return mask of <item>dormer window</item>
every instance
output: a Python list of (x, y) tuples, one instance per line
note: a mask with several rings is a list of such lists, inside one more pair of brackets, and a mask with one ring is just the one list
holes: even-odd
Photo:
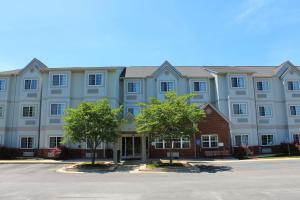
[(163, 92), (174, 91), (174, 82), (172, 81), (163, 81), (161, 82), (160, 83), (160, 91)]
[(257, 90), (260, 91), (268, 91), (269, 89), (269, 81), (258, 81), (257, 84)]
[(299, 81), (288, 81), (287, 84), (289, 92), (290, 91), (300, 90), (300, 86)]
[(245, 77), (243, 76), (232, 76), (231, 79), (231, 87), (234, 88), (245, 88)]
[(97, 74), (89, 74), (88, 77), (88, 85), (91, 86), (98, 86), (102, 85), (103, 74), (99, 73), (95, 73)]
[(53, 75), (52, 76), (52, 85), (55, 86), (67, 86), (67, 75), (65, 74), (55, 74)]
[(193, 84), (193, 91), (196, 92), (206, 92), (207, 90), (207, 85), (205, 81), (194, 81)]
[(127, 85), (127, 92), (130, 93), (139, 93), (140, 91), (140, 82), (135, 82), (137, 81), (133, 82), (135, 81), (131, 82), (128, 82)]
[(6, 88), (6, 80), (4, 79), (0, 79), (0, 91), (4, 91)]
[(37, 80), (35, 79), (25, 79), (24, 82), (24, 89), (27, 90), (36, 90), (37, 88)]

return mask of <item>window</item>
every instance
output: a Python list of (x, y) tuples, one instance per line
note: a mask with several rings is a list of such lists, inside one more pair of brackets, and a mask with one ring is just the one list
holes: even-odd
[(300, 105), (292, 105), (294, 106), (290, 106), (290, 115), (293, 116), (300, 116)]
[(65, 74), (54, 74), (56, 75), (52, 75), (52, 85), (55, 86), (66, 86), (67, 84), (67, 75)]
[(241, 76), (234, 76), (236, 77), (231, 77), (231, 84), (232, 88), (245, 88), (245, 77)]
[[(189, 137), (181, 137), (183, 138), (175, 139), (174, 138), (173, 144), (173, 148), (176, 149), (186, 149), (190, 148), (190, 141)], [(171, 143), (167, 141), (160, 139), (155, 139), (155, 148), (158, 149), (166, 149), (171, 148)]]
[(128, 107), (127, 110), (127, 112), (132, 114), (133, 116), (137, 116), (140, 112), (140, 108), (136, 107)]
[(24, 82), (24, 89), (27, 90), (36, 90), (37, 88), (37, 80), (31, 79), (26, 79)]
[(300, 142), (299, 138), (300, 140), (300, 133), (295, 133), (297, 134), (293, 134), (293, 139), (294, 143), (299, 143)]
[(50, 106), (51, 114), (50, 112), (51, 116), (60, 116), (64, 114), (65, 106), (65, 104), (57, 103), (53, 103), (55, 104), (51, 104)]
[(273, 141), (274, 143), (273, 139), (273, 135), (263, 135), (261, 136), (262, 140), (262, 145), (264, 146), (268, 146), (273, 145)]
[(49, 139), (49, 148), (56, 148), (61, 146), (61, 144), (60, 144), (62, 140), (62, 137), (55, 137), (51, 136)]
[(207, 88), (206, 82), (204, 81), (194, 81), (193, 84), (193, 91), (196, 92), (206, 92)]
[(102, 74), (100, 73), (96, 73), (98, 74), (89, 74), (88, 77), (88, 85), (91, 86), (98, 86), (102, 85)]
[(35, 115), (35, 107), (33, 106), (23, 106), (22, 116), (25, 117), (34, 117)]
[(0, 79), (0, 91), (2, 91), (6, 90), (6, 80), (4, 79)]
[(271, 117), (272, 115), (272, 107), (270, 106), (259, 106), (259, 116), (262, 117)]
[(140, 92), (140, 83), (138, 82), (128, 82), (127, 87), (127, 92), (130, 93), (136, 93)]
[(21, 137), (21, 148), (24, 149), (32, 149), (33, 147), (33, 141), (34, 141), (33, 137)]
[(268, 91), (269, 89), (269, 81), (258, 81), (257, 84), (257, 90), (260, 91)]
[(289, 81), (287, 82), (288, 88), (288, 90), (292, 91), (296, 90), (300, 90), (300, 88), (299, 81)]
[(1, 119), (4, 115), (4, 107), (2, 106), (0, 106), (0, 117)]
[(163, 92), (173, 91), (174, 89), (174, 82), (172, 81), (164, 81), (160, 83), (160, 91)]
[(202, 140), (202, 147), (205, 148), (214, 148), (218, 147), (218, 136), (216, 135), (203, 135), (201, 136)]
[(247, 113), (247, 104), (245, 103), (234, 103), (233, 106), (233, 111), (234, 115), (246, 115)]
[(235, 138), (235, 146), (239, 146), (246, 145), (247, 147), (248, 143), (248, 135), (244, 134), (240, 135), (236, 135)]

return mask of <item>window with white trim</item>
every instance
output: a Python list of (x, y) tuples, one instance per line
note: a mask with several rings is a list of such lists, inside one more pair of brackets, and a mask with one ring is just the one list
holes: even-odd
[(175, 87), (174, 89), (174, 81), (161, 81), (160, 84), (160, 91), (163, 92), (174, 91)]
[(35, 117), (35, 106), (23, 106), (22, 111), (22, 116), (25, 117)]
[(20, 145), (21, 149), (32, 149), (33, 147), (34, 138), (32, 137), (21, 137), (20, 140)]
[(101, 73), (96, 73), (94, 74), (89, 74), (88, 77), (88, 85), (91, 86), (98, 86), (102, 85), (103, 74)]
[(53, 74), (52, 77), (52, 85), (55, 86), (67, 86), (67, 75), (65, 74)]
[(233, 114), (236, 115), (246, 115), (247, 113), (247, 103), (234, 103), (232, 104), (233, 110)]
[(218, 135), (203, 135), (201, 136), (202, 144), (202, 148), (217, 148), (218, 146)]
[(4, 106), (0, 106), (0, 118), (4, 117)]
[(193, 91), (196, 92), (206, 92), (207, 90), (207, 85), (205, 81), (193, 81)]
[(49, 138), (49, 148), (57, 148), (61, 146), (61, 144), (63, 137), (51, 136)]
[(269, 89), (269, 81), (268, 81), (262, 80), (264, 81), (258, 81), (256, 82), (257, 86), (257, 90), (260, 91), (268, 91)]
[(6, 80), (4, 79), (0, 79), (0, 91), (2, 91), (6, 90)]
[[(181, 137), (181, 138), (173, 140), (173, 149), (189, 149), (191, 145), (190, 138), (188, 137)], [(171, 148), (171, 143), (168, 141), (167, 141), (160, 139), (156, 138), (158, 139), (155, 139), (155, 148), (158, 149), (167, 149)]]
[(262, 117), (272, 117), (272, 106), (270, 105), (266, 105), (264, 106), (259, 106), (258, 108), (259, 112), (259, 116)]
[(133, 116), (137, 116), (140, 112), (140, 108), (138, 107), (128, 107), (127, 109), (127, 113), (131, 113)]
[(37, 80), (35, 79), (25, 79), (24, 82), (24, 89), (27, 90), (36, 90), (37, 88)]
[(128, 82), (127, 85), (127, 92), (130, 93), (139, 93), (140, 91), (140, 82), (136, 81), (132, 81), (134, 82)]
[(231, 84), (232, 88), (245, 88), (245, 77), (243, 76), (232, 76), (231, 79)]
[(235, 146), (236, 146), (238, 147), (243, 145), (248, 146), (248, 135), (246, 134), (242, 134), (240, 135), (235, 135)]
[(261, 138), (262, 142), (262, 146), (270, 146), (274, 144), (274, 136), (271, 134), (264, 134), (266, 135), (262, 135)]
[(50, 104), (50, 115), (53, 116), (60, 116), (64, 115), (65, 105), (64, 103), (54, 103)]
[(293, 139), (294, 143), (299, 143), (300, 141), (300, 133), (296, 133), (294, 134), (293, 135)]
[(294, 81), (287, 81), (287, 87), (289, 91), (291, 91), (300, 90), (300, 84), (298, 80)]
[(290, 106), (290, 115), (293, 116), (300, 116), (300, 105), (294, 105)]

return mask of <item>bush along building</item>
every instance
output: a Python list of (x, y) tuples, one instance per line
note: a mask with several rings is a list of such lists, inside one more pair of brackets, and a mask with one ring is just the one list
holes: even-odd
[[(98, 158), (111, 158), (119, 152), (122, 159), (134, 159), (161, 158), (168, 157), (168, 149), (170, 145), (165, 141), (145, 135), (137, 135), (134, 118), (140, 111), (138, 103), (143, 102), (149, 102), (152, 97), (163, 100), (167, 91), (174, 91), (179, 95), (190, 93), (197, 93), (189, 102), (198, 104), (206, 113), (206, 117), (199, 125), (199, 133), (187, 138), (179, 138), (174, 145), (174, 156), (182, 158), (194, 158), (231, 155), (237, 147), (243, 145), (249, 147), (253, 153), (275, 153), (281, 151), (281, 144), (299, 142), (300, 132), (300, 68), (287, 61), (278, 66), (174, 66), (166, 61), (161, 66), (107, 67), (73, 67), (51, 68), (34, 58), (27, 66), (19, 70), (0, 72), (0, 145), (7, 153), (19, 156), (30, 156), (53, 157), (55, 148), (59, 147), (63, 136), (63, 123), (64, 110), (69, 107), (77, 107), (81, 101), (93, 102), (104, 98), (108, 99), (112, 107), (124, 105), (124, 117), (127, 123), (122, 126), (120, 136), (116, 144), (102, 144), (96, 153)], [(72, 157), (91, 157), (88, 145), (83, 144), (67, 144), (67, 154)]]

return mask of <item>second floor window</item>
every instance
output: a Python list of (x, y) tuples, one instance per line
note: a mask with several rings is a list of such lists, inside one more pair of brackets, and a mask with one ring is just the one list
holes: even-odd
[(51, 104), (50, 106), (51, 114), (50, 112), (51, 116), (60, 116), (64, 114), (65, 106), (65, 104), (57, 103), (53, 103), (55, 104)]
[(97, 86), (102, 85), (102, 74), (100, 73), (96, 74), (89, 74), (88, 79), (89, 77), (88, 84), (90, 86)]
[(269, 82), (267, 81), (258, 81), (257, 84), (257, 90), (260, 91), (268, 91), (269, 89)]
[(233, 114), (236, 115), (246, 115), (247, 113), (247, 104), (245, 103), (234, 103), (233, 106)]
[(33, 79), (26, 79), (24, 83), (24, 89), (27, 90), (36, 90), (37, 88), (37, 80)]
[(22, 116), (25, 117), (35, 117), (35, 107), (33, 106), (23, 106)]
[(290, 106), (290, 115), (293, 116), (300, 116), (300, 105), (292, 105), (294, 106)]
[(206, 92), (207, 88), (206, 82), (204, 81), (197, 81), (193, 82), (193, 91), (196, 92)]
[(270, 106), (261, 106), (257, 107), (259, 108), (259, 116), (262, 117), (271, 117), (272, 115), (272, 107)]
[(174, 91), (174, 82), (172, 81), (162, 81), (160, 84), (160, 91), (163, 92)]
[(65, 74), (56, 74), (52, 75), (52, 85), (55, 86), (66, 86), (67, 84), (67, 75)]
[(6, 88), (6, 80), (2, 79), (0, 79), (0, 91), (4, 91)]
[(133, 116), (137, 116), (140, 112), (140, 108), (136, 107), (128, 107), (127, 110), (127, 112), (132, 114)]
[(140, 92), (140, 83), (138, 82), (128, 82), (127, 87), (127, 92), (130, 93), (136, 93)]
[(296, 90), (300, 90), (300, 88), (299, 81), (289, 81), (287, 82), (288, 88), (288, 90), (292, 91)]
[(245, 88), (245, 77), (241, 76), (233, 76), (235, 77), (231, 77), (231, 84), (232, 88)]

